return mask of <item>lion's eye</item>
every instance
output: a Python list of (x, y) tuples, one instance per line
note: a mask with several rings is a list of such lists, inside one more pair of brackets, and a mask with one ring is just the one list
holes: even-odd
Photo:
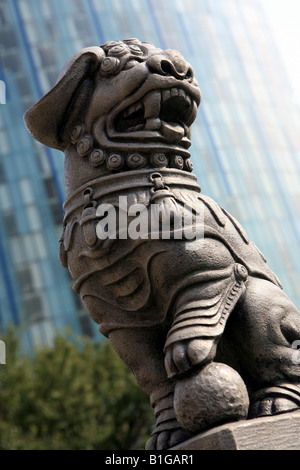
[(133, 60), (129, 60), (124, 67), (124, 71), (125, 70), (129, 69), (139, 64), (140, 62), (136, 60), (132, 59)]
[(143, 53), (140, 47), (134, 44), (133, 44), (129, 46), (130, 51), (132, 54), (139, 55), (143, 55)]
[(114, 57), (106, 57), (102, 62), (100, 68), (100, 75), (105, 77), (116, 73), (118, 71), (120, 63), (119, 59), (118, 59)]

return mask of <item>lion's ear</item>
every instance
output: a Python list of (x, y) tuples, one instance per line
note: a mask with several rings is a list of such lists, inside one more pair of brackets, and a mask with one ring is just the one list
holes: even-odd
[(93, 88), (92, 76), (105, 54), (101, 47), (96, 46), (85, 48), (75, 54), (67, 63), (59, 76), (55, 86), (25, 113), (24, 118), (25, 125), (33, 137), (40, 142), (50, 147), (58, 149), (63, 151), (68, 144), (66, 130), (70, 129), (82, 111), (89, 98), (89, 94), (92, 92)]

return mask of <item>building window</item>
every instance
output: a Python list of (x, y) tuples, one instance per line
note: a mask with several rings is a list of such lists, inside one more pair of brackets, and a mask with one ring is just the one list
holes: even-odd
[(45, 316), (42, 296), (38, 294), (32, 294), (34, 295), (26, 296), (26, 297), (23, 301), (24, 308), (25, 312), (25, 318), (30, 322), (34, 322), (44, 318)]
[(63, 217), (62, 212), (59, 201), (57, 195), (56, 189), (52, 178), (48, 177), (44, 178), (44, 182), (49, 202), (50, 209), (54, 220), (55, 225), (61, 225), (62, 223)]
[(22, 197), (22, 201), (24, 205), (36, 203), (35, 202), (35, 197), (33, 187), (33, 183), (28, 178), (24, 178), (19, 181), (19, 185)]
[(0, 133), (1, 151), (2, 156), (7, 154), (10, 153), (11, 149), (11, 148), (7, 133), (3, 130), (1, 130)]
[(21, 74), (21, 75), (17, 77), (18, 86), (21, 94), (23, 97), (26, 96), (30, 97), (31, 99), (31, 90), (30, 85), (25, 75), (23, 74)]
[(29, 223), (30, 231), (34, 232), (42, 229), (42, 225), (39, 213), (36, 207), (32, 205), (26, 208), (26, 212), (28, 223)]
[(53, 50), (52, 46), (46, 44), (38, 47), (38, 51), (40, 59), (40, 62), (43, 67), (48, 67), (56, 64), (55, 56)]
[(7, 235), (9, 236), (13, 236), (18, 234), (18, 229), (16, 220), (15, 215), (13, 212), (9, 212), (9, 213), (4, 214), (3, 219), (4, 217), (4, 223), (6, 230)]
[(3, 164), (0, 160), (0, 183), (5, 183), (5, 174)]
[(45, 259), (48, 255), (47, 250), (47, 246), (45, 242), (44, 233), (42, 232), (38, 232), (31, 235), (31, 236), (35, 249), (35, 257), (32, 259)]
[(0, 24), (3, 26), (7, 24), (8, 22), (8, 16), (6, 6), (5, 4), (1, 4), (0, 7)]
[(30, 268), (26, 267), (27, 268), (22, 268), (17, 271), (17, 276), (20, 288), (22, 292), (32, 292), (34, 289), (34, 285), (32, 275)]
[(59, 201), (51, 201), (50, 203), (50, 207), (51, 211), (54, 221), (55, 224), (61, 226), (61, 225), (63, 221), (63, 217), (60, 205), (58, 202)]
[(34, 147), (35, 151), (35, 155), (37, 159), (38, 165), (42, 175), (48, 175), (51, 173), (51, 169), (49, 164), (44, 146), (40, 143), (33, 139), (32, 143)]
[(0, 169), (0, 208), (4, 211), (8, 211), (12, 209), (12, 199), (10, 193), (9, 186), (6, 184), (1, 184), (1, 168)]
[[(16, 38), (14, 33), (11, 29), (7, 30), (7, 29), (0, 32), (0, 42), (5, 48), (16, 47), (17, 47), (17, 43)], [(0, 25), (1, 23), (1, 6), (0, 8)]]
[(91, 321), (81, 301), (80, 295), (79, 295), (72, 290), (71, 289), (75, 303), (76, 309), (78, 313), (78, 318), (80, 325), (82, 333), (82, 334), (86, 335), (90, 337), (93, 337), (93, 331), (91, 325)]
[(50, 199), (52, 198), (56, 198), (57, 196), (56, 189), (52, 178), (48, 177), (46, 178), (44, 178), (44, 182), (48, 198)]
[(10, 52), (9, 54), (3, 57), (2, 56), (2, 60), (3, 66), (6, 72), (10, 72), (14, 73), (18, 72), (21, 68), (21, 63), (20, 56), (18, 52)]
[(80, 315), (79, 316), (79, 321), (81, 328), (82, 334), (91, 337), (93, 337), (93, 333), (92, 328), (90, 323), (90, 319), (87, 313), (86, 314)]

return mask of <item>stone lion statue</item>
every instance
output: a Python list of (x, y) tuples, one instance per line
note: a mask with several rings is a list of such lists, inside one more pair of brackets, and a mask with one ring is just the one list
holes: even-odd
[[(192, 68), (178, 51), (160, 49), (137, 39), (126, 39), (84, 49), (75, 54), (66, 65), (53, 88), (25, 114), (25, 123), (33, 137), (48, 146), (65, 152), (65, 177), (66, 199), (64, 206), (63, 234), (60, 241), (60, 259), (74, 280), (74, 286), (91, 318), (99, 324), (101, 333), (109, 339), (120, 357), (132, 371), (140, 387), (149, 395), (156, 419), (156, 426), (147, 444), (146, 449), (167, 449), (204, 430), (225, 422), (277, 414), (298, 409), (300, 404), (299, 365), (293, 359), (293, 344), (300, 336), (300, 316), (261, 254), (237, 221), (213, 200), (202, 194), (193, 171), (189, 150), (191, 143), (191, 126), (195, 119), (201, 96)], [(149, 220), (150, 213), (156, 215), (157, 230), (152, 232)], [(167, 233), (161, 225), (169, 223)]]

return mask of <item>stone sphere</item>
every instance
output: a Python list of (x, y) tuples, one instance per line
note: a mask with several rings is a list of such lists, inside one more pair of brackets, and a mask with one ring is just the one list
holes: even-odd
[(249, 399), (246, 387), (240, 375), (233, 368), (221, 363), (211, 363), (205, 367), (199, 372), (178, 382), (175, 387), (174, 398), (174, 408), (177, 419), (181, 426), (186, 430), (192, 433), (196, 433), (206, 429), (223, 423), (245, 419), (247, 418), (249, 403)]

